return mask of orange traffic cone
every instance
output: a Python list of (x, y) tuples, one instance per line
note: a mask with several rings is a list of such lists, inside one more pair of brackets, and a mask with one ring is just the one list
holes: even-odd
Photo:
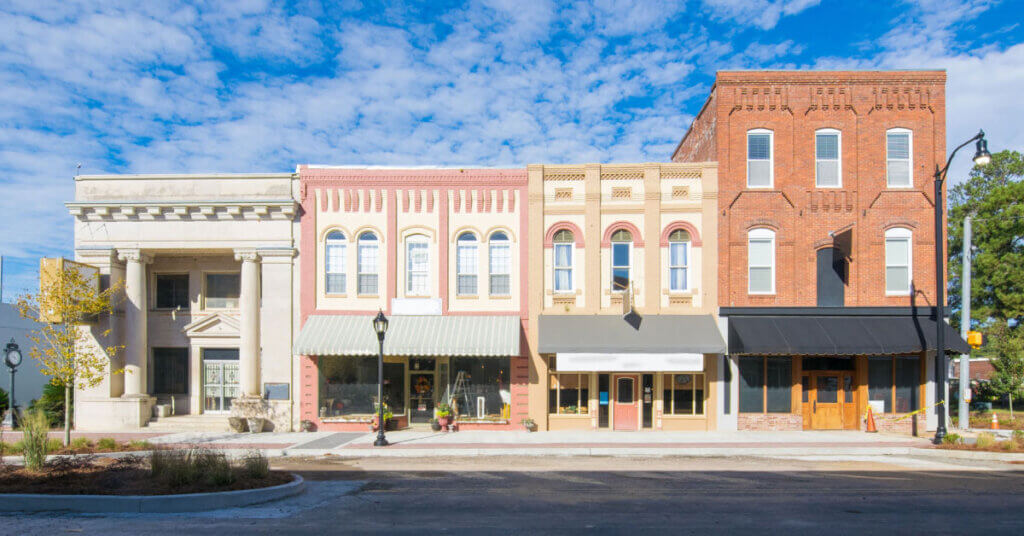
[(876, 425), (873, 417), (873, 413), (869, 405), (866, 420), (866, 433), (877, 433)]
[(999, 426), (998, 417), (997, 419), (997, 415), (993, 410), (992, 415), (991, 426), (989, 427), (993, 430), (997, 430), (1000, 429)]

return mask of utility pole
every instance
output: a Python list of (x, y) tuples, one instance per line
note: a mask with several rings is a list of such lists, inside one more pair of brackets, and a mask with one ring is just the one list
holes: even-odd
[[(965, 340), (970, 329), (971, 309), (971, 267), (972, 225), (971, 216), (967, 215), (964, 219), (963, 228), (963, 234), (961, 312), (961, 336)], [(966, 430), (970, 428), (968, 403), (966, 397), (970, 383), (970, 354), (960, 356), (958, 419), (960, 428)]]

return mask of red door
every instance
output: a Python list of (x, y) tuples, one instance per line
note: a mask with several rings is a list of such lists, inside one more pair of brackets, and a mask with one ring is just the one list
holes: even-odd
[(614, 404), (614, 430), (630, 430), (634, 431), (638, 429), (638, 415), (637, 376), (615, 376), (615, 382), (616, 392)]

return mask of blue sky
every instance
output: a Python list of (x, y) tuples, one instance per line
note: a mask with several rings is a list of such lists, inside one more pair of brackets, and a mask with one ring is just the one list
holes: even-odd
[[(84, 173), (128, 173), (292, 171), (297, 163), (521, 166), (528, 163), (666, 161), (705, 98), (716, 70), (738, 68), (943, 68), (948, 70), (947, 120), (950, 146), (985, 127), (993, 150), (1024, 147), (1024, 114), (1019, 95), (1024, 88), (1024, 0), (970, 0), (966, 1), (692, 0), (687, 2), (599, 1), (587, 5), (536, 0), (492, 0), (473, 4), (439, 1), (414, 2), (304, 1), (286, 4), (267, 0), (191, 3), (181, 2), (7, 0), (0, 9), (0, 250), (5, 257), (4, 297), (33, 288), (39, 255), (70, 255), (72, 221), (62, 204), (72, 198), (76, 162)], [(969, 157), (962, 158), (952, 173), (954, 182), (967, 173)]]

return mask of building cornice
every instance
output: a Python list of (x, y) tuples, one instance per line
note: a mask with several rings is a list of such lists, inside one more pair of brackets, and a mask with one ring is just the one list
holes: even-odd
[(228, 220), (292, 220), (296, 216), (298, 204), (295, 200), (253, 200), (239, 201), (227, 200), (205, 201), (80, 201), (64, 203), (71, 215), (83, 221), (182, 220), (205, 221)]
[(205, 173), (203, 174), (110, 174), (78, 175), (73, 178), (77, 181), (100, 180), (203, 180), (208, 179), (212, 180), (221, 179), (293, 179), (298, 177), (295, 173)]

